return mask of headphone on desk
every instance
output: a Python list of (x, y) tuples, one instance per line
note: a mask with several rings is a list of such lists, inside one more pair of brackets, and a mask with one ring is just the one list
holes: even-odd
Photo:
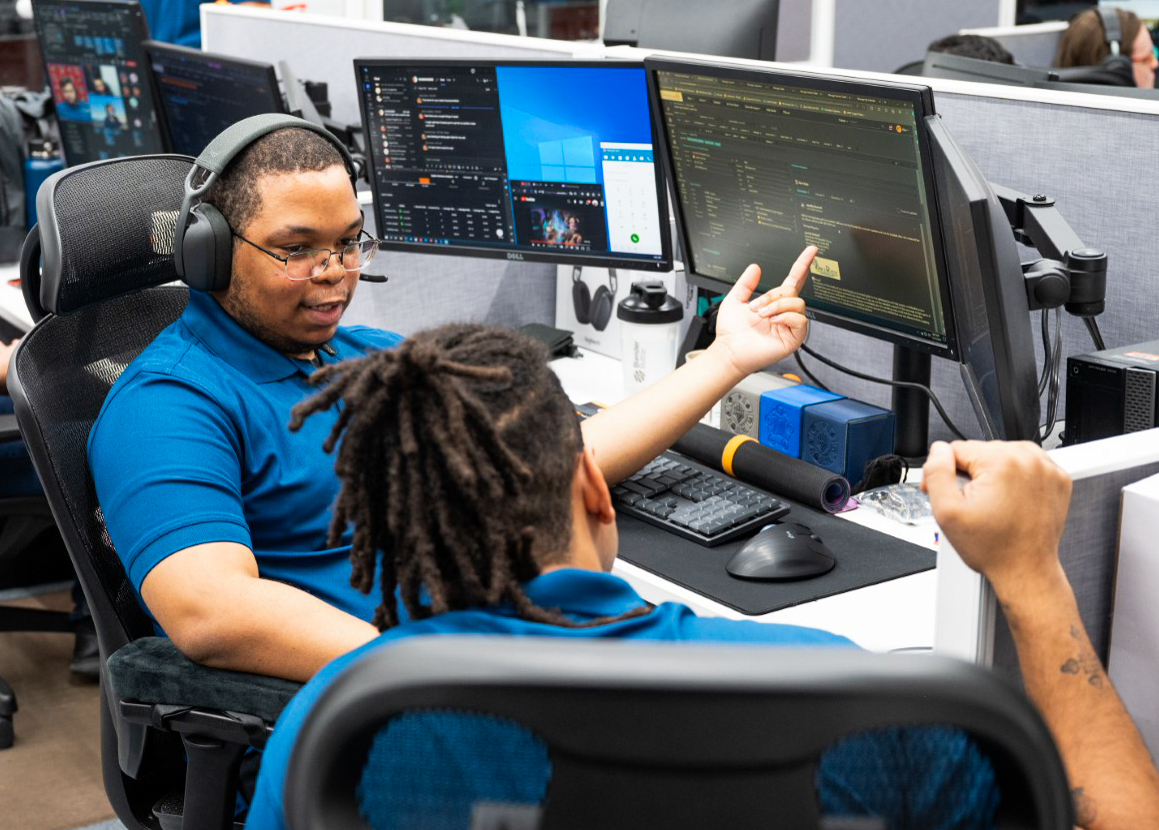
[(356, 179), (355, 166), (349, 150), (325, 128), (294, 116), (270, 113), (249, 117), (229, 127), (212, 140), (197, 158), (185, 180), (184, 195), (176, 225), (173, 250), (175, 271), (191, 289), (207, 292), (227, 289), (231, 279), (233, 242), (232, 233), (224, 216), (213, 205), (202, 202), (202, 197), (238, 154), (259, 138), (280, 129), (299, 128), (313, 131), (328, 140), (340, 153), (354, 189)]
[(598, 287), (593, 297), (588, 287), (581, 279), (582, 268), (576, 265), (573, 269), (573, 304), (577, 322), (584, 325), (591, 324), (596, 331), (603, 331), (610, 321), (618, 286), (618, 276), (615, 269), (608, 269), (610, 287), (602, 285)]

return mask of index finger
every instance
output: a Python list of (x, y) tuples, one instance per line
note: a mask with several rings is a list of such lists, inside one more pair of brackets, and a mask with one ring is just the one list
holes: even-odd
[(810, 266), (818, 251), (817, 246), (809, 245), (798, 256), (781, 286), (786, 289), (792, 297), (798, 295), (810, 273)]

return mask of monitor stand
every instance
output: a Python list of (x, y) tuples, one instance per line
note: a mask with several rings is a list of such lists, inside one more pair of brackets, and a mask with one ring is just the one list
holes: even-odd
[[(929, 398), (922, 392), (913, 388), (894, 387), (892, 405), (896, 419), (895, 453), (907, 459), (924, 459), (928, 453), (929, 439)], [(895, 344), (893, 363), (893, 380), (916, 383), (929, 387), (931, 379), (931, 355)]]

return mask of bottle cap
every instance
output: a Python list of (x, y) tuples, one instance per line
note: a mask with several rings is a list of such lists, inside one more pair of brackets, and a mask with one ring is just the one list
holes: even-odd
[(670, 323), (681, 320), (683, 316), (683, 306), (668, 294), (664, 283), (660, 281), (633, 282), (630, 294), (617, 305), (617, 318), (631, 323), (654, 324)]

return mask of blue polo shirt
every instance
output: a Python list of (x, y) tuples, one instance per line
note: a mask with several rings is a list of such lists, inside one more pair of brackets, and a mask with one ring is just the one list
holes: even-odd
[[(371, 750), (372, 761), (380, 772), (375, 785), (363, 782), (363, 808), (375, 830), (398, 826), (466, 827), (473, 800), (535, 803), (543, 797), (551, 769), (543, 751), (536, 755), (533, 738), (520, 729), (498, 725), (471, 737), (483, 747), (461, 746), (456, 716), (415, 714), (416, 723), (404, 722), (381, 733)], [(992, 827), (996, 803), (992, 770), (960, 732), (937, 728), (885, 730), (869, 739), (850, 739), (825, 753), (817, 780), (820, 803), (827, 814), (887, 816), (889, 828), (971, 830)], [(846, 638), (817, 629), (697, 616), (685, 606), (666, 602), (643, 615), (591, 627), (571, 628), (520, 619), (509, 605), (453, 611), (396, 627), (323, 667), (287, 704), (265, 749), (245, 830), (283, 830), (287, 824), (282, 810), (285, 774), (293, 743), (311, 707), (339, 673), (366, 653), (408, 636), (446, 633), (765, 644), (783, 646), (854, 646)], [(620, 615), (646, 604), (624, 580), (611, 574), (564, 568), (537, 577), (524, 585), (528, 597), (541, 607), (556, 608), (577, 622)], [(422, 820), (409, 826), (397, 816), (405, 809), (421, 809)], [(473, 755), (504, 758), (503, 770), (489, 770), (495, 765)], [(446, 810), (447, 793), (461, 799), (460, 811)], [(422, 757), (443, 750), (437, 758)], [(503, 776), (512, 765), (517, 772)]]
[[(315, 366), (279, 353), (245, 331), (208, 295), (192, 290), (186, 310), (127, 367), (109, 393), (89, 435), (88, 460), (109, 534), (137, 591), (150, 570), (170, 554), (194, 545), (219, 541), (242, 543), (255, 553), (260, 576), (299, 587), (360, 618), (369, 620), (378, 601), (349, 586), (349, 528), (339, 547), (327, 547), (328, 525), (340, 485), (333, 471), (334, 458), (321, 449), (339, 409), (310, 417), (296, 434), (287, 428), (291, 408), (317, 389), (306, 382)], [(340, 328), (330, 343), (335, 354), (318, 353), (326, 365), (400, 343), (402, 336), (364, 327)]]

